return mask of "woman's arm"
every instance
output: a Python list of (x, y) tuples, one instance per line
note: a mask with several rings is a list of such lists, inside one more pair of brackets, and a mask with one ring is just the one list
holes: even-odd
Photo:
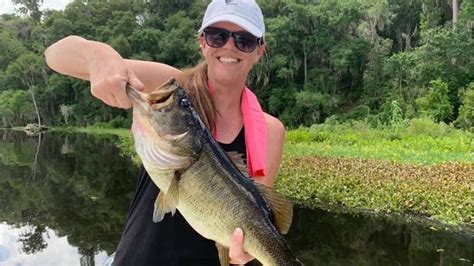
[(92, 94), (107, 104), (115, 107), (128, 108), (131, 106), (125, 92), (126, 85), (129, 84), (137, 89), (149, 92), (151, 91), (171, 77), (177, 77), (181, 72), (177, 69), (167, 65), (159, 63), (124, 59), (111, 47), (104, 43), (89, 40), (76, 36), (69, 36), (62, 39), (48, 47), (45, 52), (46, 63), (54, 70), (63, 74), (90, 81)]

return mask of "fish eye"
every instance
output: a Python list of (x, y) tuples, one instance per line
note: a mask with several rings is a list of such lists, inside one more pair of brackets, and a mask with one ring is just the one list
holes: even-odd
[(181, 99), (179, 103), (182, 108), (188, 108), (190, 106), (190, 102), (185, 98)]

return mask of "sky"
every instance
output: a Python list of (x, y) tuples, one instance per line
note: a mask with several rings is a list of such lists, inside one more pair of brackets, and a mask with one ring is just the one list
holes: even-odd
[[(73, 0), (43, 0), (43, 5), (42, 3), (41, 9), (51, 9), (60, 10), (64, 9), (67, 4)], [(0, 14), (9, 13), (14, 13), (15, 11), (15, 6), (13, 5), (11, 0), (0, 0)]]

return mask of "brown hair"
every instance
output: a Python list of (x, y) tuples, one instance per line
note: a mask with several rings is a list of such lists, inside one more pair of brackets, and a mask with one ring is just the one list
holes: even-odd
[(217, 112), (208, 87), (207, 66), (207, 62), (202, 62), (193, 67), (183, 70), (182, 74), (177, 80), (180, 85), (187, 91), (192, 103), (194, 107), (200, 115), (202, 119), (205, 124), (212, 132), (215, 128), (216, 116)]

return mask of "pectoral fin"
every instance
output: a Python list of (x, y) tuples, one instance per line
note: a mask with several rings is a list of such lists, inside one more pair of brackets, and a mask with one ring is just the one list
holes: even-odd
[(288, 232), (292, 222), (293, 214), (293, 206), (291, 202), (285, 197), (274, 190), (273, 188), (267, 187), (261, 184), (256, 183), (256, 185), (262, 193), (267, 200), (272, 210), (275, 220), (275, 225), (280, 233), (283, 234), (289, 233)]
[(216, 242), (216, 247), (218, 251), (219, 258), (220, 264), (222, 266), (229, 266), (230, 264), (229, 252), (229, 248), (222, 245)]
[(173, 178), (167, 191), (160, 191), (160, 192), (155, 202), (154, 209), (153, 218), (153, 222), (158, 222), (162, 221), (166, 213), (171, 212), (174, 216), (178, 202), (178, 185), (177, 178)]

